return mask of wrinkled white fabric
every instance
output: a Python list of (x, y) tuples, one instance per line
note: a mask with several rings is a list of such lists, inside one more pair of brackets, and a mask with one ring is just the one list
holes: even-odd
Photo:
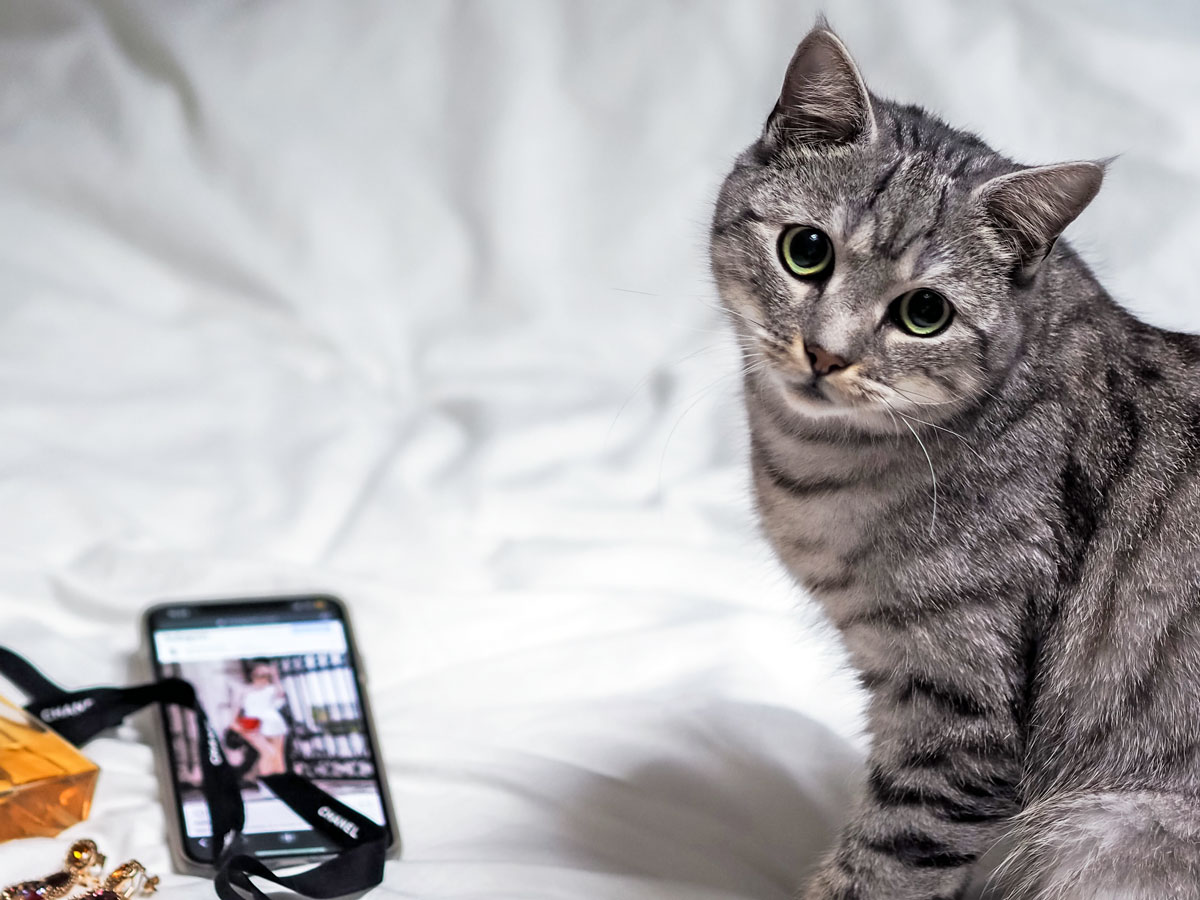
[[(27, 653), (62, 683), (79, 686), (137, 678), (137, 615), (150, 600), (325, 589), (347, 598), (358, 628), (405, 848), (378, 895), (421, 898), (786, 898), (845, 814), (860, 755), (860, 703), (833, 637), (781, 572), (756, 532), (748, 493), (735, 352), (715, 309), (704, 244), (711, 201), (732, 156), (753, 137), (773, 101), (788, 55), (816, 17), (809, 3), (60, 2), (26, 0), (0, 6), (0, 642)], [(1121, 154), (1098, 201), (1071, 232), (1117, 294), (1159, 324), (1197, 325), (1191, 261), (1200, 231), (1200, 17), (1192, 4), (1083, 3), (829, 2), (823, 5), (879, 93), (926, 104), (1030, 163)], [(94, 836), (113, 860), (135, 856), (162, 874), (165, 897), (209, 897), (211, 884), (171, 873), (144, 720), (88, 746), (103, 772), (92, 818), (68, 834)], [(0, 883), (54, 868), (66, 839), (0, 843)]]

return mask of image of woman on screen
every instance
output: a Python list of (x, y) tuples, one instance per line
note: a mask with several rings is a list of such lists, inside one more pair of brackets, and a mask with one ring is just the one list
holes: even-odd
[(257, 752), (256, 775), (261, 776), (286, 772), (285, 743), (290, 728), (280, 710), (286, 703), (286, 697), (274, 664), (266, 660), (256, 660), (250, 666), (248, 683), (241, 689), (238, 714), (230, 728), (238, 734)]

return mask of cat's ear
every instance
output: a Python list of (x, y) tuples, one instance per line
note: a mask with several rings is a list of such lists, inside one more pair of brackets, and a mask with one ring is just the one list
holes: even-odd
[(788, 67), (780, 97), (765, 127), (763, 141), (767, 148), (775, 149), (784, 144), (842, 144), (873, 140), (876, 129), (870, 97), (859, 71), (842, 42), (822, 17), (797, 48)]
[(1003, 239), (1010, 242), (1017, 255), (1019, 272), (1030, 278), (1052, 249), (1059, 235), (1086, 207), (1100, 190), (1106, 164), (1102, 162), (1082, 161), (1030, 168), (997, 177), (979, 187), (976, 193), (989, 217)]

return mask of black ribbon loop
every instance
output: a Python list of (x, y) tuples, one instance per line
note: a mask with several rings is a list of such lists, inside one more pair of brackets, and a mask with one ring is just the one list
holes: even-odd
[(25, 709), (74, 745), (81, 745), (151, 703), (167, 703), (194, 711), (199, 731), (207, 743), (201, 750), (201, 791), (210, 813), (216, 861), (215, 888), (220, 900), (243, 900), (247, 894), (255, 900), (271, 900), (249, 878), (255, 875), (303, 896), (322, 900), (362, 892), (382, 882), (389, 832), (302, 777), (289, 773), (260, 778), (275, 795), (314, 828), (342, 849), (332, 858), (296, 875), (279, 876), (256, 857), (238, 852), (245, 815), (238, 777), (228, 761), (190, 683), (175, 677), (126, 688), (100, 687), (68, 692), (54, 683), (23, 657), (0, 646), (0, 674), (20, 689), (29, 698)]

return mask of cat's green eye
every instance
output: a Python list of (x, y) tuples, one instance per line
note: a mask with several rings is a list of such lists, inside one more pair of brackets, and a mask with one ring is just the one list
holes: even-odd
[(833, 246), (828, 237), (818, 229), (806, 226), (790, 226), (781, 234), (779, 242), (779, 255), (786, 269), (795, 276), (803, 279), (814, 278), (827, 274), (832, 267), (833, 257)]
[(950, 322), (953, 317), (953, 308), (947, 299), (935, 291), (923, 288), (907, 292), (892, 303), (891, 311), (893, 320), (901, 329), (914, 336), (929, 337), (941, 332)]

